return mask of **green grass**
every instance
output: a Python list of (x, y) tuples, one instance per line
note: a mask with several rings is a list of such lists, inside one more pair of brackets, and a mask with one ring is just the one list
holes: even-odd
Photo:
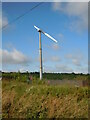
[[(46, 80), (87, 80), (90, 76), (89, 74), (82, 74), (68, 73), (43, 73), (43, 78)], [(22, 81), (24, 81), (30, 76), (37, 78), (35, 79), (39, 78), (39, 72), (31, 72), (33, 73), (29, 72), (31, 73), (27, 72), (23, 73), (17, 72), (16, 73), (14, 72), (8, 73), (10, 72), (6, 73), (2, 73), (2, 77), (6, 79), (13, 79), (17, 80), (18, 78), (18, 80), (22, 79)]]
[(2, 117), (1, 111), (2, 109), (2, 81), (0, 79), (0, 120)]
[(34, 80), (33, 84), (28, 84), (24, 82), (12, 81), (11, 82), (4, 80), (2, 86), (2, 104), (3, 118), (88, 118), (88, 97), (89, 92), (87, 87), (82, 87), (78, 88), (65, 86), (61, 86), (57, 85), (58, 86), (51, 86), (46, 84), (48, 83), (37, 81), (39, 82), (35, 82)]

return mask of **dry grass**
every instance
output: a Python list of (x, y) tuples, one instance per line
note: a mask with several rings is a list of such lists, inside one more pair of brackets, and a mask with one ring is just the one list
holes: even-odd
[(3, 97), (2, 95), (3, 118), (88, 118), (88, 88), (82, 88), (84, 87), (79, 88), (75, 88), (71, 87), (71, 88), (64, 86), (63, 87), (59, 86), (55, 86), (39, 85), (29, 85), (25, 83), (19, 82), (20, 83), (13, 81), (15, 82), (5, 82), (4, 80), (3, 85), (3, 93), (2, 91)]

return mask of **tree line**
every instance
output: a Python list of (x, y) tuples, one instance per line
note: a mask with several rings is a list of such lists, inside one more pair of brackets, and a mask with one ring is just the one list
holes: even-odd
[[(89, 74), (77, 73), (79, 74), (71, 73), (43, 73), (43, 79), (48, 80), (87, 80), (90, 76)], [(32, 76), (32, 78), (36, 79), (34, 78), (39, 79), (39, 72), (27, 72), (29, 71), (23, 73), (19, 72), (2, 72), (2, 77), (3, 79), (12, 80), (10, 79), (15, 80), (24, 80), (28, 79), (29, 76)]]

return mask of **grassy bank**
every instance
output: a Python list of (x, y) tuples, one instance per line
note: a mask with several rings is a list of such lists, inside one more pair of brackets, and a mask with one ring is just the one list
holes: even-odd
[(88, 116), (88, 88), (86, 87), (75, 88), (75, 87), (62, 86), (62, 87), (58, 85), (56, 86), (52, 86), (45, 84), (28, 84), (24, 82), (12, 81), (5, 81), (4, 79), (2, 89), (2, 104), (3, 118), (87, 118)]

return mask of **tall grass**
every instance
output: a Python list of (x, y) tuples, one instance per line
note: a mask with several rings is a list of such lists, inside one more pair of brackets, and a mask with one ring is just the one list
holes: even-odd
[(88, 116), (88, 97), (89, 92), (87, 87), (82, 87), (78, 88), (74, 87), (62, 86), (62, 87), (58, 85), (57, 86), (49, 85), (48, 84), (44, 82), (44, 83), (38, 80), (36, 81), (34, 80), (32, 84), (27, 84), (27, 82), (15, 81), (15, 80), (10, 82), (5, 80), (3, 81), (2, 92), (3, 96), (2, 97), (2, 104), (3, 118), (37, 118), (35, 119), (40, 118), (87, 118)]

